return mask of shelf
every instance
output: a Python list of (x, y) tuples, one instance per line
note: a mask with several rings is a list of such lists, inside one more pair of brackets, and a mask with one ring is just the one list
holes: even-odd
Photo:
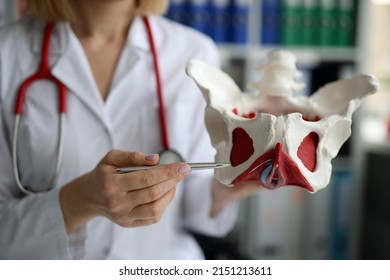
[(358, 59), (358, 50), (355, 48), (327, 47), (310, 47), (274, 46), (243, 45), (223, 44), (218, 46), (222, 60), (237, 58), (255, 60), (263, 59), (266, 55), (269, 52), (276, 49), (283, 49), (291, 52), (296, 56), (299, 63), (308, 64), (316, 64), (322, 62), (329, 62), (352, 63)]
[(390, 137), (389, 140), (377, 141), (363, 141), (363, 146), (366, 153), (378, 153), (384, 155), (390, 155)]

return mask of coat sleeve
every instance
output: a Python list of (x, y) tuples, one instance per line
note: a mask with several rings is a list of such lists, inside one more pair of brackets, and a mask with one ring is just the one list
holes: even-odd
[[(211, 206), (212, 190), (212, 184), (219, 184), (213, 175), (213, 171), (208, 170), (194, 172), (186, 178), (186, 182), (184, 202), (185, 226), (191, 230), (202, 234), (220, 237), (225, 236), (233, 227), (237, 218), (238, 206), (238, 202), (234, 202), (226, 207), (214, 218), (210, 218), (209, 214)], [(191, 162), (214, 161), (215, 150), (211, 145), (210, 139), (205, 126), (204, 115), (205, 102), (199, 89), (195, 86), (188, 87), (192, 92), (187, 94), (195, 95), (193, 104), (195, 108), (191, 117), (192, 122), (191, 127), (191, 139), (189, 161)], [(218, 51), (215, 45), (211, 41), (207, 45), (203, 44), (202, 49), (203, 51), (199, 58), (207, 63), (218, 67), (220, 65)]]
[(59, 201), (59, 189), (54, 189), (46, 193), (28, 196), (22, 195), (15, 182), (12, 165), (11, 142), (12, 124), (6, 122), (6, 114), (4, 98), (4, 86), (1, 81), (4, 76), (1, 70), (4, 66), (1, 62), (1, 56), (0, 59), (0, 259), (69, 259), (73, 256), (77, 255), (72, 246), (76, 239), (82, 238), (83, 232), (78, 232), (68, 236), (66, 233)]

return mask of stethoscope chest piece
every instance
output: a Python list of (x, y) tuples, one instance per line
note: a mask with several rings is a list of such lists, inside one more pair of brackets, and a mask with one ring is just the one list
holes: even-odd
[(165, 164), (177, 162), (182, 162), (184, 161), (180, 154), (176, 151), (172, 149), (165, 149), (161, 151), (160, 150), (159, 155), (160, 158), (158, 164)]

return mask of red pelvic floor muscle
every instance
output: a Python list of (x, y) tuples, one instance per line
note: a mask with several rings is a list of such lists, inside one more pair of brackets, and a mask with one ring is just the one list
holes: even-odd
[(253, 155), (254, 151), (253, 141), (246, 131), (242, 128), (238, 127), (233, 130), (232, 135), (232, 142), (233, 146), (230, 155), (230, 161), (232, 165), (233, 166), (237, 166), (241, 164), (246, 161)]
[[(272, 189), (284, 186), (291, 185), (299, 186), (304, 188), (313, 193), (313, 189), (302, 174), (293, 160), (282, 149), (281, 143), (277, 143), (274, 149), (267, 152), (254, 161), (252, 165), (244, 172), (235, 179), (232, 183), (234, 185), (241, 182), (248, 181), (259, 181), (265, 188)], [(262, 176), (266, 177), (266, 179), (262, 181)]]

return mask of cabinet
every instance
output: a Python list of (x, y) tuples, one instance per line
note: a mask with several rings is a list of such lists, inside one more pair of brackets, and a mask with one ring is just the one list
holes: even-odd
[(390, 259), (390, 206), (389, 201), (390, 193), (388, 173), (390, 165), (390, 144), (385, 147), (381, 145), (374, 147), (367, 147), (367, 151), (364, 155), (364, 161), (366, 165), (365, 172), (364, 187), (364, 197), (362, 201), (362, 216), (361, 235), (362, 233), (361, 245), (359, 249), (359, 257), (363, 259)]
[(390, 48), (390, 35), (387, 31), (390, 17), (390, 5), (370, 4), (365, 12), (368, 24), (363, 26), (366, 35), (363, 41), (362, 63), (361, 68), (377, 77), (381, 84), (381, 90), (377, 95), (366, 102), (357, 115), (356, 128), (354, 132), (355, 143), (354, 148), (354, 166), (357, 176), (357, 183), (353, 208), (354, 215), (351, 254), (357, 258), (362, 259), (389, 259), (390, 235), (389, 236), (390, 218), (385, 214), (389, 212), (386, 208), (390, 183), (388, 176), (390, 165), (390, 139), (389, 134), (390, 98), (390, 90), (388, 82), (389, 64), (388, 56)]
[[(295, 214), (289, 217), (296, 220), (299, 228), (294, 227), (286, 230), (293, 233), (285, 244), (287, 254), (278, 254), (283, 258), (319, 259), (360, 258), (365, 249), (370, 247), (367, 242), (367, 230), (371, 229), (367, 223), (370, 219), (367, 215), (367, 204), (363, 197), (368, 186), (366, 176), (372, 176), (372, 170), (368, 170), (367, 154), (373, 147), (364, 142), (361, 136), (363, 131), (362, 126), (366, 116), (363, 112), (357, 111), (354, 116), (352, 131), (352, 136), (340, 152), (338, 157), (333, 161), (333, 175), (329, 186), (315, 195), (304, 194), (301, 207), (297, 207), (302, 214), (302, 218), (297, 219)], [(338, 72), (339, 79), (356, 73), (367, 73), (367, 52), (370, 41), (367, 36), (373, 32), (370, 25), (372, 4), (368, 1), (357, 1), (355, 43), (354, 47), (340, 48), (302, 47), (284, 47), (296, 54), (298, 61), (313, 69), (312, 74), (320, 77), (311, 88), (311, 92), (326, 82), (336, 77), (327, 74)], [(247, 239), (244, 250), (253, 256), (263, 258), (278, 258), (277, 253), (272, 256), (256, 252), (259, 245), (261, 246), (261, 237), (263, 230), (255, 224), (260, 223), (257, 217), (250, 222), (251, 233)], [(248, 204), (247, 214), (260, 213), (265, 210), (261, 205), (265, 195), (261, 193), (258, 199), (254, 198)], [(254, 52), (248, 52), (258, 59), (270, 48), (259, 45), (249, 46), (255, 48)], [(371, 157), (369, 162), (373, 163), (377, 160)], [(382, 184), (390, 184), (384, 178)], [(291, 242), (297, 244), (294, 251)], [(380, 149), (386, 149), (383, 144)], [(318, 64), (324, 67), (317, 68)], [(250, 56), (250, 62), (254, 61)], [(311, 77), (313, 81), (317, 77)], [(268, 226), (262, 226), (267, 230)], [(300, 231), (300, 237), (296, 234)]]

